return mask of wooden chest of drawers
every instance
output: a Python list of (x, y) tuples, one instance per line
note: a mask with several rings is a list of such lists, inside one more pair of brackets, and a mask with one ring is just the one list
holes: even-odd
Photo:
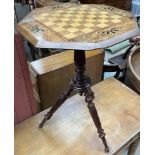
[[(41, 102), (41, 108), (44, 109), (54, 104), (55, 102), (64, 91), (69, 85), (70, 79), (75, 75), (74, 66), (73, 56), (74, 52), (72, 51), (67, 51), (54, 55), (35, 61), (34, 61), (29, 64), (29, 68), (31, 79), (33, 86), (34, 94), (38, 102)], [(97, 82), (101, 81), (102, 69), (104, 57), (104, 53), (99, 50), (93, 50), (95, 51), (90, 51), (86, 52), (87, 62), (86, 67), (87, 69), (86, 74), (90, 76), (92, 80), (92, 84), (96, 84)]]

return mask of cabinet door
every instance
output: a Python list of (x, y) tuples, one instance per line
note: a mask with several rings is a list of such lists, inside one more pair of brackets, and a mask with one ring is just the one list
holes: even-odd
[(14, 112), (15, 112), (14, 118), (15, 124), (16, 124), (30, 117), (36, 113), (35, 100), (33, 94), (32, 86), (28, 69), (28, 65), (24, 54), (24, 49), (22, 39), (20, 35), (19, 34), (15, 34), (14, 47), (14, 108), (15, 108)]

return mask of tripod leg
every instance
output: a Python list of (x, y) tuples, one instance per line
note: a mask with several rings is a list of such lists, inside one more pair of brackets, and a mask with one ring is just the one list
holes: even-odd
[(85, 98), (85, 100), (88, 104), (89, 111), (96, 127), (98, 131), (99, 135), (99, 136), (101, 139), (105, 147), (105, 151), (108, 152), (109, 152), (109, 148), (106, 141), (104, 130), (102, 128), (100, 120), (95, 106), (93, 102), (94, 97), (94, 93), (93, 92), (90, 88), (84, 92)]
[(39, 128), (42, 128), (43, 126), (46, 122), (46, 121), (50, 119), (55, 111), (62, 105), (71, 94), (73, 92), (73, 88), (71, 87), (65, 92), (64, 93), (64, 94), (60, 96), (60, 97), (53, 106), (50, 110), (50, 111), (46, 113), (48, 114), (45, 114), (44, 118), (40, 124), (39, 123)]

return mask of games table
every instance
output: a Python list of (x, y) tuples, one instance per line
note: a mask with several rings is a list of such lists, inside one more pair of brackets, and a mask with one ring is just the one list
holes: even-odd
[(84, 74), (85, 68), (85, 50), (91, 50), (99, 48), (104, 48), (118, 43), (125, 40), (133, 37), (139, 34), (139, 29), (137, 25), (136, 21), (129, 12), (112, 7), (104, 5), (97, 5), (93, 4), (85, 5), (73, 3), (64, 4), (44, 7), (35, 9), (20, 22), (17, 26), (17, 30), (34, 46), (38, 48), (47, 48), (70, 49), (74, 49), (74, 54), (75, 68), (76, 74), (71, 80), (69, 88), (64, 93), (56, 103), (45, 116), (39, 127), (42, 128), (45, 122), (51, 118), (53, 114), (65, 101), (71, 94), (74, 91), (78, 92), (80, 96), (85, 95), (85, 101), (88, 105), (89, 111), (96, 127), (99, 135), (105, 147), (105, 151), (108, 152), (109, 148), (106, 141), (105, 134), (100, 121), (97, 111), (93, 102), (94, 94), (91, 88), (91, 79)]

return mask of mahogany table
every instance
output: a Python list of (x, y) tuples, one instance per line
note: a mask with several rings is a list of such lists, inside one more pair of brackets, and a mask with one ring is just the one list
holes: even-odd
[(87, 103), (89, 111), (96, 127), (99, 135), (105, 147), (105, 151), (109, 153), (109, 148), (106, 141), (105, 134), (100, 121), (97, 111), (93, 102), (94, 97), (94, 93), (91, 89), (91, 79), (84, 74), (85, 70), (85, 50), (91, 50), (99, 48), (104, 48), (113, 45), (130, 38), (139, 34), (139, 30), (136, 21), (129, 12), (112, 7), (104, 5), (95, 5), (93, 4), (87, 5), (68, 3), (64, 4), (39, 8), (34, 10), (20, 22), (17, 26), (18, 31), (34, 46), (40, 48), (49, 48), (70, 49), (74, 49), (74, 54), (75, 68), (76, 74), (71, 80), (69, 88), (64, 93), (56, 103), (49, 111), (45, 116), (39, 127), (42, 128), (45, 122), (51, 118), (53, 114), (65, 101), (71, 94), (74, 91), (78, 92), (80, 96), (85, 95), (85, 102)]

